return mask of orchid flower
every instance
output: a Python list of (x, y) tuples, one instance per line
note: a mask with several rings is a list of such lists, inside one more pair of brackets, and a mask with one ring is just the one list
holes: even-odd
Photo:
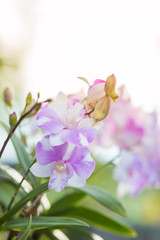
[(136, 145), (138, 145), (142, 143), (146, 135), (150, 134), (150, 132), (153, 132), (156, 126), (157, 119), (156, 118), (156, 114), (154, 113), (146, 113), (144, 112), (140, 109), (133, 106), (124, 86), (119, 87), (119, 95), (120, 95), (119, 99), (118, 104), (113, 105), (110, 111), (110, 117), (105, 119), (103, 127), (99, 133), (96, 138), (96, 143), (101, 146), (106, 147), (117, 145), (119, 146), (121, 150), (123, 149), (127, 149), (131, 148)]
[(139, 146), (134, 147), (131, 151), (122, 150), (121, 154), (121, 158), (119, 163), (114, 170), (114, 178), (119, 181), (118, 188), (118, 192), (120, 196), (122, 196), (127, 193), (131, 194), (133, 196), (137, 195), (143, 188), (153, 188), (157, 186), (160, 182), (160, 149), (159, 142), (160, 142), (157, 138), (156, 134), (155, 133), (152, 135), (145, 139), (145, 141)]
[(49, 189), (54, 189), (58, 192), (62, 191), (67, 184), (72, 186), (81, 187), (85, 185), (86, 179), (90, 176), (93, 171), (95, 167), (95, 161), (91, 158), (90, 153), (87, 147), (80, 147), (69, 143), (65, 143), (59, 146), (52, 146), (49, 140), (49, 136), (45, 136), (42, 141), (37, 143), (36, 150), (36, 155), (37, 161), (30, 169), (33, 174), (38, 177), (50, 177), (49, 185)]
[(92, 142), (94, 139), (96, 135), (96, 128), (92, 127), (95, 121), (94, 119), (84, 118), (85, 114), (85, 110), (84, 105), (77, 101), (72, 105), (66, 95), (64, 95), (61, 91), (57, 96), (55, 101), (50, 104), (49, 107), (41, 110), (38, 112), (37, 117), (38, 126), (51, 134), (50, 137), (50, 141), (52, 145), (53, 146), (60, 145), (66, 142), (68, 142), (74, 144), (78, 146), (85, 146)]

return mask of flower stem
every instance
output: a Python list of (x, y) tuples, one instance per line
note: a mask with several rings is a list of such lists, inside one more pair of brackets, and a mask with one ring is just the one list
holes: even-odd
[(36, 161), (36, 158), (31, 164), (28, 169), (25, 173), (22, 179), (18, 185), (14, 194), (11, 199), (9, 204), (7, 208), (7, 211), (9, 211), (17, 194), (23, 182), (27, 176), (29, 172), (31, 167)]
[(39, 106), (40, 106), (44, 103), (52, 101), (50, 100), (52, 99), (48, 99), (42, 102), (38, 102), (40, 103), (36, 102), (32, 107), (32, 108), (25, 113), (21, 115), (21, 116), (14, 127), (9, 129), (11, 130), (10, 131), (1, 149), (0, 154), (0, 160), (5, 149), (5, 146), (6, 148), (8, 142), (17, 128), (20, 124), (33, 110)]

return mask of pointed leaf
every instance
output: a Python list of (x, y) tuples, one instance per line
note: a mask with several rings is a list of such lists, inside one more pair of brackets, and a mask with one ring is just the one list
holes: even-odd
[(126, 216), (126, 212), (122, 205), (115, 197), (105, 190), (97, 186), (91, 185), (87, 185), (81, 188), (78, 188), (72, 187), (72, 189), (76, 189), (77, 191), (82, 192), (87, 194), (93, 198), (104, 206), (108, 209), (120, 215), (125, 216)]
[[(0, 164), (0, 168), (2, 172), (3, 171), (4, 174), (9, 177), (12, 181), (13, 182), (16, 184), (20, 182), (22, 179), (23, 178), (21, 174), (13, 168), (9, 166), (4, 164)], [(30, 184), (25, 180), (24, 180), (21, 186), (25, 192), (28, 192), (32, 190), (32, 188)]]
[(45, 183), (33, 189), (30, 193), (26, 194), (26, 196), (14, 205), (0, 220), (0, 224), (4, 223), (6, 221), (16, 214), (20, 209), (24, 207), (26, 203), (36, 197), (40, 194), (44, 192), (48, 189), (48, 182)]
[[(31, 163), (30, 158), (29, 160), (28, 153), (26, 151), (24, 146), (19, 138), (14, 134), (13, 133), (11, 140), (12, 142), (17, 155), (18, 160), (21, 166), (25, 173), (27, 171)], [(31, 172), (28, 175), (28, 177), (33, 185), (37, 184), (36, 183), (35, 178)], [(9, 129), (7, 125), (1, 121), (0, 120), (0, 124), (3, 126), (7, 133), (9, 132)]]
[(47, 215), (54, 215), (60, 212), (63, 212), (64, 210), (72, 207), (86, 195), (85, 193), (78, 192), (74, 192), (66, 195), (62, 198), (58, 200), (53, 204), (49, 210), (48, 209)]
[(27, 240), (31, 227), (32, 220), (32, 216), (30, 216), (27, 227), (24, 233), (19, 239), (20, 240)]
[[(88, 224), (80, 220), (74, 218), (66, 217), (51, 217), (45, 216), (47, 217), (42, 216), (44, 217), (36, 217), (32, 218), (32, 223), (31, 228), (32, 230), (39, 229), (50, 228), (55, 228), (69, 226), (88, 226)], [(13, 220), (6, 223), (6, 225), (2, 226), (1, 229), (5, 229), (20, 230), (24, 230), (26, 227), (28, 220), (28, 218), (18, 218), (20, 219)]]
[[(16, 190), (16, 188), (12, 183), (7, 181), (2, 181), (1, 179), (0, 184), (0, 202), (6, 207), (7, 207), (13, 195)], [(20, 198), (19, 194), (18, 197), (16, 200)], [(7, 188), (7, 192), (6, 190)]]
[(63, 215), (68, 216), (72, 216), (77, 217), (94, 225), (101, 228), (117, 234), (124, 235), (122, 236), (134, 237), (136, 236), (136, 232), (130, 227), (125, 223), (117, 219), (110, 216), (107, 216), (101, 213), (91, 209), (80, 207), (76, 208), (74, 208), (63, 213)]

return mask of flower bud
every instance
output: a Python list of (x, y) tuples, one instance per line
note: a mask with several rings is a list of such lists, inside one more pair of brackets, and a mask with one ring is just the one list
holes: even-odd
[(9, 119), (9, 123), (11, 127), (14, 127), (16, 125), (17, 121), (17, 116), (15, 112), (14, 111), (11, 115), (10, 113)]
[(31, 104), (32, 100), (32, 96), (31, 92), (29, 92), (26, 98), (26, 105), (27, 105)]
[(3, 93), (3, 97), (4, 101), (7, 105), (11, 107), (12, 106), (13, 94), (12, 90), (11, 89), (7, 87), (7, 89), (6, 87)]
[(115, 91), (116, 83), (116, 79), (113, 73), (112, 75), (107, 78), (105, 85), (105, 89), (106, 95), (108, 95), (111, 99), (112, 97), (112, 99), (116, 104), (116, 100), (119, 96)]
[(105, 91), (104, 87), (105, 85), (105, 81), (98, 79), (94, 81), (93, 85), (90, 86), (88, 92), (87, 97), (87, 101), (86, 110), (90, 110), (94, 109), (95, 106), (98, 101), (104, 96), (105, 96)]
[(99, 100), (96, 105), (94, 110), (93, 117), (95, 120), (100, 121), (101, 121), (106, 118), (109, 112), (111, 104), (111, 100), (110, 100), (109, 96), (105, 96)]

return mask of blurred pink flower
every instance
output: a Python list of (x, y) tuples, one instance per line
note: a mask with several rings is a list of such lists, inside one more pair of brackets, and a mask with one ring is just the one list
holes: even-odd
[(114, 177), (119, 183), (118, 188), (118, 192), (120, 196), (122, 196), (127, 193), (131, 194), (133, 196), (137, 195), (143, 188), (152, 188), (157, 187), (160, 183), (160, 131), (157, 129), (155, 129), (155, 132), (150, 133), (138, 147), (138, 145), (130, 151), (122, 150), (121, 155), (120, 161), (114, 170)]
[(143, 112), (141, 109), (133, 107), (133, 106), (126, 92), (126, 90), (124, 86), (123, 86), (119, 88), (119, 94), (120, 96), (118, 100), (118, 104), (113, 105), (110, 111), (109, 117), (104, 120), (104, 125), (102, 129), (98, 132), (96, 139), (96, 143), (97, 143), (102, 146), (106, 147), (114, 145), (118, 145), (121, 149), (127, 149), (132, 147), (142, 142), (144, 137), (154, 130), (157, 121), (155, 113), (151, 113), (151, 114)]

